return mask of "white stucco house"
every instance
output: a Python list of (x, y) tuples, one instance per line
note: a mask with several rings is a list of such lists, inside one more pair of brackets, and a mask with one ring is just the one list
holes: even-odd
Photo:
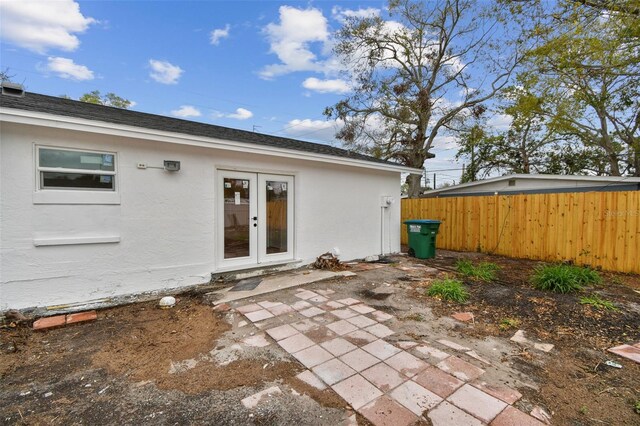
[(211, 274), (277, 265), (303, 265), (313, 262), (318, 255), (337, 247), (343, 260), (400, 251), (400, 173), (420, 171), (326, 145), (306, 142), (167, 117), (85, 103), (7, 88), (0, 98), (0, 310), (92, 301), (107, 297), (182, 287), (210, 281)]

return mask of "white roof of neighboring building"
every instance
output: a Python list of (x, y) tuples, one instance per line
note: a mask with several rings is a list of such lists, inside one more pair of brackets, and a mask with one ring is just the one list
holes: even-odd
[[(640, 177), (624, 176), (596, 176), (574, 175), (530, 174), (511, 174), (502, 176), (466, 183), (428, 191), (423, 194), (423, 196), (434, 196), (451, 192), (460, 193), (467, 193), (482, 192), (484, 186), (488, 187), (484, 190), (493, 192), (506, 191), (512, 192), (524, 189), (526, 190), (563, 188), (599, 186), (610, 187), (619, 184), (631, 184), (635, 183), (640, 184)], [(530, 183), (525, 187), (517, 185), (517, 181), (529, 181)], [(511, 180), (516, 180), (516, 187), (508, 184)]]

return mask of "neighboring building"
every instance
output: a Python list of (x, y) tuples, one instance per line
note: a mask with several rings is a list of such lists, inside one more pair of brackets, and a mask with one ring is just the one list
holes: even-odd
[(400, 250), (400, 173), (421, 171), (325, 145), (306, 142), (13, 90), (0, 96), (0, 175), (1, 183), (0, 230), (0, 310), (87, 301), (120, 295), (181, 287), (209, 281), (211, 274), (274, 265), (310, 264), (320, 254), (338, 247), (343, 260)]
[(617, 191), (640, 190), (640, 177), (587, 176), (575, 175), (514, 174), (451, 186), (434, 190), (427, 191), (420, 197), (450, 197), (488, 195), (500, 194), (501, 195), (535, 193), (589, 192), (594, 191)]

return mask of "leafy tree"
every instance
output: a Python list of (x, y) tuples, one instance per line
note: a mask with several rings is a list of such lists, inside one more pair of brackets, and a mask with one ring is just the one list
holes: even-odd
[(544, 113), (544, 99), (538, 97), (530, 91), (529, 82), (518, 76), (517, 85), (504, 90), (499, 97), (501, 105), (495, 112), (509, 117), (511, 121), (509, 128), (504, 131), (495, 131), (487, 125), (485, 115), (477, 118), (460, 132), (458, 138), (460, 147), (456, 159), (466, 158), (471, 160), (462, 177), (463, 182), (472, 181), (485, 177), (496, 172), (529, 174), (530, 173), (577, 174), (592, 173), (603, 174), (605, 168), (601, 159), (602, 153), (599, 149), (585, 148), (572, 134), (561, 134), (551, 127)]
[(119, 108), (124, 109), (128, 109), (131, 105), (131, 101), (121, 97), (111, 92), (104, 95), (101, 95), (100, 91), (96, 90), (88, 93), (83, 94), (79, 99), (79, 101), (96, 104)]
[[(391, 0), (388, 9), (391, 20), (385, 20), (380, 17), (355, 17), (347, 19), (343, 27), (337, 32), (334, 50), (346, 70), (345, 77), (353, 83), (353, 93), (325, 110), (326, 117), (343, 120), (344, 126), (336, 135), (347, 147), (365, 152), (380, 158), (391, 159), (415, 168), (422, 168), (426, 160), (434, 156), (430, 151), (436, 138), (473, 113), (483, 110), (482, 104), (493, 97), (507, 82), (518, 60), (518, 56), (509, 54), (501, 37), (501, 22), (496, 15), (482, 12), (480, 4), (474, 0), (438, 0), (426, 2), (411, 0)], [(420, 191), (420, 175), (409, 175), (407, 179), (409, 197), (416, 197)]]
[(551, 131), (559, 135), (579, 140), (588, 152), (600, 152), (606, 161), (605, 173), (617, 176), (624, 174), (640, 176), (640, 12), (640, 3), (636, 0), (621, 0), (617, 2), (560, 0), (551, 8), (545, 3), (530, 2), (535, 6), (532, 10), (517, 9), (521, 19), (529, 23), (528, 33), (531, 44), (526, 63), (525, 73), (531, 83), (531, 89), (541, 101), (540, 115), (544, 116)]

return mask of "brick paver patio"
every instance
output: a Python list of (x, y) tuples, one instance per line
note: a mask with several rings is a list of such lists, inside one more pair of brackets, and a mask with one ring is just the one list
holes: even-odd
[(369, 306), (354, 298), (336, 299), (332, 290), (290, 290), (299, 300), (291, 305), (266, 300), (236, 307), (236, 311), (242, 314), (258, 328), (265, 332), (250, 340), (261, 345), (270, 338), (308, 369), (296, 377), (319, 390), (330, 387), (357, 411), (375, 425), (409, 425), (417, 421), (424, 413), (434, 425), (544, 425), (536, 419), (512, 406), (522, 395), (516, 390), (485, 382), (482, 378), (486, 368), (492, 368), (484, 362), (483, 369), (459, 357), (470, 349), (446, 340), (435, 342), (400, 342), (394, 344), (386, 340), (395, 333), (390, 324), (393, 316)]

